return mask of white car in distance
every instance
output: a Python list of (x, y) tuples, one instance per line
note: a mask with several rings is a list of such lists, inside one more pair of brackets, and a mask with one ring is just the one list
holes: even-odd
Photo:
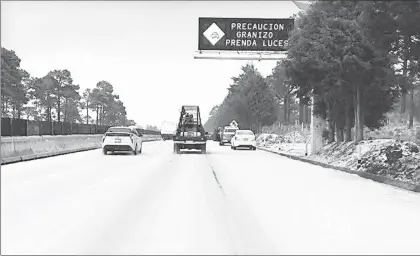
[(231, 141), (237, 130), (240, 130), (236, 127), (225, 126), (220, 136), (220, 140), (219, 145), (222, 146), (226, 143), (231, 143)]
[(245, 147), (254, 150), (256, 150), (256, 137), (254, 133), (250, 130), (237, 130), (231, 141), (231, 148), (235, 150), (240, 147)]
[(136, 129), (129, 127), (110, 127), (104, 135), (102, 139), (102, 150), (105, 155), (109, 152), (131, 152), (135, 155), (142, 152), (142, 135), (138, 133)]

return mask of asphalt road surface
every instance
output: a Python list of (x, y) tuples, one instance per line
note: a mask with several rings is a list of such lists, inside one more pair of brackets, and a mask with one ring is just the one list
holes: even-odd
[(173, 141), (145, 142), (142, 154), (135, 156), (129, 154), (103, 155), (100, 150), (96, 150), (7, 165), (1, 167), (1, 254), (241, 254), (420, 254), (420, 195), (361, 178), (357, 176), (296, 161), (263, 151), (231, 150), (229, 146), (221, 146), (213, 142), (209, 142), (206, 156), (192, 151), (177, 155), (172, 153)]

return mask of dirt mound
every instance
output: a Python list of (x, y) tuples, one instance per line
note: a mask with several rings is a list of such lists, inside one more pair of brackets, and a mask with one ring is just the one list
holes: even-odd
[[(408, 181), (414, 183), (420, 183), (420, 148), (417, 144), (410, 142), (404, 142), (386, 139), (363, 141), (356, 146), (355, 142), (341, 143), (332, 143), (327, 145), (314, 157), (318, 160), (322, 159), (322, 161), (339, 166), (344, 166), (357, 171), (361, 171), (383, 176), (403, 181)], [(360, 162), (358, 161), (360, 156)]]
[(409, 181), (417, 183), (420, 182), (420, 160), (419, 147), (417, 144), (410, 142), (404, 142), (394, 141), (392, 144), (382, 147), (378, 150), (372, 150), (363, 155), (358, 169), (363, 171), (404, 181)]
[(289, 133), (288, 132), (285, 136), (284, 134), (284, 143), (305, 143), (306, 139), (304, 134), (300, 131), (294, 131)]
[[(308, 156), (311, 159), (337, 166), (346, 167), (356, 171), (366, 172), (399, 180), (419, 184), (420, 182), (420, 145), (413, 142), (391, 139), (370, 139), (357, 144), (354, 142), (335, 142), (324, 146), (322, 150), (315, 155)], [(263, 147), (270, 148), (274, 148), (284, 153), (302, 155), (305, 150), (305, 135), (301, 132), (295, 131), (284, 135), (270, 134), (261, 134), (257, 139), (257, 145)]]
[(257, 145), (263, 147), (267, 147), (278, 143), (279, 139), (280, 136), (275, 134), (267, 134), (263, 133), (258, 135), (256, 141)]

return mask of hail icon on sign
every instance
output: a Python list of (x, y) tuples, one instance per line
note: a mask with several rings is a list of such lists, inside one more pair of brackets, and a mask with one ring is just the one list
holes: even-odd
[(209, 42), (213, 45), (215, 45), (225, 34), (214, 22), (203, 34)]

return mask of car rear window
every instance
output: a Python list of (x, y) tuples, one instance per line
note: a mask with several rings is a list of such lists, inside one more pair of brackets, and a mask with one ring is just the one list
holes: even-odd
[(237, 131), (237, 129), (225, 129), (224, 132), (226, 132), (233, 133)]
[(130, 135), (130, 133), (126, 133), (122, 132), (123, 133), (113, 132), (108, 132), (107, 131), (106, 136), (114, 137), (118, 136), (119, 137), (129, 137)]
[(237, 134), (240, 135), (253, 135), (255, 134), (251, 131), (237, 131)]
[(119, 132), (126, 133), (130, 133), (131, 131), (131, 129), (129, 128), (110, 128), (107, 132), (117, 133)]

